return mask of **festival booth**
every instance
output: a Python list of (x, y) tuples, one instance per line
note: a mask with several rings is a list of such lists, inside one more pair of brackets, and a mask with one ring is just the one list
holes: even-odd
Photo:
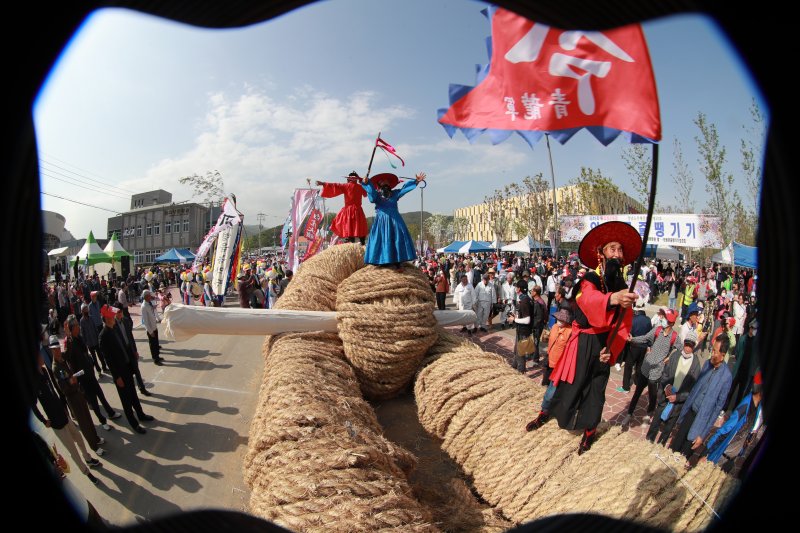
[(195, 258), (195, 254), (185, 248), (173, 248), (154, 259), (154, 263), (181, 263), (179, 264), (193, 262)]
[[(115, 263), (119, 263), (123, 257), (134, 257), (131, 253), (124, 249), (118, 239), (117, 233), (115, 232), (104, 249), (104, 252), (112, 259), (112, 267)], [(117, 269), (118, 274), (121, 269)]]
[(524, 238), (514, 243), (509, 244), (501, 248), (501, 251), (517, 252), (522, 253), (530, 253), (535, 250), (546, 248), (545, 245), (536, 241), (529, 235)]
[(754, 269), (758, 269), (757, 252), (757, 247), (748, 246), (743, 244), (732, 241), (729, 245), (716, 254), (711, 257), (711, 262), (723, 263), (739, 267)]
[(468, 241), (459, 241), (457, 240), (444, 247), (437, 249), (437, 252), (442, 253), (457, 253), (459, 248), (464, 245)]
[(70, 259), (69, 264), (71, 268), (75, 268), (76, 264), (78, 269), (83, 269), (85, 274), (89, 274), (89, 267), (92, 267), (92, 271), (100, 276), (106, 276), (111, 267), (112, 259), (104, 250), (100, 248), (91, 230), (84, 245), (74, 258)]
[(674, 248), (670, 246), (661, 244), (648, 244), (646, 248), (645, 257), (647, 258), (660, 259), (670, 261), (678, 261), (683, 259), (683, 255)]
[(467, 253), (492, 252), (496, 250), (490, 243), (479, 241), (470, 240), (461, 245), (456, 251), (456, 253), (464, 254)]

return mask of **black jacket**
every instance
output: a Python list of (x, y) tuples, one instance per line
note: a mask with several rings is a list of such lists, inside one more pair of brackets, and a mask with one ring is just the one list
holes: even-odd
[(121, 377), (126, 380), (131, 379), (130, 361), (134, 357), (117, 328), (120, 326), (110, 328), (104, 325), (99, 337), (99, 344), (114, 379)]

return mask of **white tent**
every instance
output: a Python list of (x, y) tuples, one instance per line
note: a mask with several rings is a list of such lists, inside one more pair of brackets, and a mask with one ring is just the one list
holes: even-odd
[(495, 239), (490, 245), (491, 247), (495, 249), (499, 249), (503, 246), (503, 242), (498, 239)]
[(506, 245), (501, 248), (502, 251), (506, 251), (528, 253), (535, 249), (540, 249), (546, 247), (544, 245), (536, 241), (529, 235), (524, 238), (514, 243)]
[(68, 256), (68, 247), (61, 247), (52, 250), (48, 252), (48, 256), (51, 257), (61, 257)]
[[(681, 259), (681, 255), (679, 251), (672, 247), (667, 245), (661, 244), (656, 245), (648, 244), (646, 251), (646, 257), (671, 261), (677, 261)], [(652, 252), (655, 247), (655, 253)]]

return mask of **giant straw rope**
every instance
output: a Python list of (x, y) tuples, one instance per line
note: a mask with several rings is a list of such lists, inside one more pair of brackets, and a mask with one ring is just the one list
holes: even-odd
[[(555, 421), (530, 434), (523, 428), (541, 404), (543, 389), (510, 367), (500, 356), (483, 352), (479, 347), (437, 327), (433, 317), (434, 299), (426, 279), (414, 268), (399, 270), (363, 265), (363, 246), (352, 244), (333, 247), (304, 263), (278, 302), (277, 308), (336, 312), (340, 333), (290, 333), (267, 337), (264, 343), (264, 376), (244, 464), (245, 479), (251, 487), (250, 512), (296, 531), (494, 531), (557, 513), (593, 512), (678, 531), (697, 531), (707, 526), (738, 484), (709, 462), (687, 471), (680, 455), (627, 434), (618, 427), (600, 426), (601, 435), (588, 454), (575, 454), (581, 436), (559, 429)], [(474, 489), (492, 508), (479, 504), (463, 482), (453, 482), (445, 511), (432, 509), (417, 499), (407, 478), (417, 463), (413, 454), (383, 437), (383, 431), (368, 400), (381, 400), (404, 393), (413, 382), (419, 420), (470, 478)], [(470, 512), (479, 522), (457, 522)]]

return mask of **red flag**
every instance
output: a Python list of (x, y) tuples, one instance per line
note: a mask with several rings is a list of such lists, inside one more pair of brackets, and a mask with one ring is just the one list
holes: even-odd
[(382, 149), (385, 153), (390, 154), (400, 160), (402, 166), (404, 166), (404, 161), (396, 152), (395, 148), (391, 145), (387, 143), (382, 139), (379, 136), (376, 141), (376, 146)]
[(497, 143), (515, 131), (532, 143), (545, 132), (553, 133), (563, 143), (583, 126), (607, 145), (623, 131), (645, 138), (637, 141), (657, 141), (661, 139), (660, 115), (657, 94), (649, 54), (641, 27), (637, 24), (604, 31), (565, 31), (534, 22), (501, 8), (491, 10), (492, 38), (490, 68), (482, 70), (483, 79), (474, 88), (451, 86), (451, 108), (441, 111), (439, 120), (451, 136), (458, 127), (470, 138), (488, 129)]

